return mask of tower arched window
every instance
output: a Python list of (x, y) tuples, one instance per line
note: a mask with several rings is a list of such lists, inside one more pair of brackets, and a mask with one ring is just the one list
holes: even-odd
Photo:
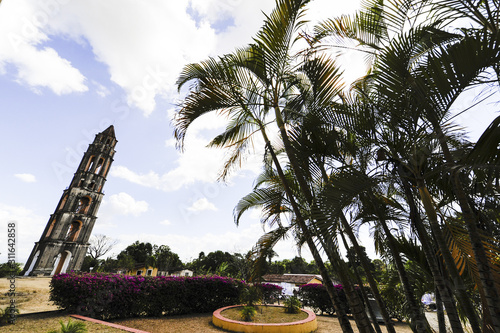
[(78, 184), (78, 187), (82, 187), (83, 186), (85, 181), (85, 177), (81, 177), (81, 178)]
[(99, 173), (101, 170), (103, 166), (104, 162), (104, 158), (100, 158), (98, 161), (95, 171), (95, 174), (99, 174)]
[(95, 162), (95, 156), (91, 156), (88, 163), (86, 169), (85, 167), (85, 171), (90, 171), (92, 168)]
[(73, 222), (72, 222), (70, 227), (65, 238), (67, 240), (65, 241), (69, 241), (73, 242), (76, 241), (79, 235), (81, 229), (82, 223), (81, 221), (75, 221)]
[(87, 211), (90, 204), (91, 199), (88, 197), (83, 197), (78, 199), (77, 204), (75, 208), (75, 213), (85, 214)]

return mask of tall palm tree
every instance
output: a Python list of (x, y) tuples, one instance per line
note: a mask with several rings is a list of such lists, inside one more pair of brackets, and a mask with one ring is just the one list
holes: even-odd
[[(311, 233), (290, 188), (279, 159), (268, 135), (270, 117), (274, 115), (274, 122), (280, 130), (281, 138), (290, 163), (295, 165), (294, 170), (303, 193), (308, 197), (309, 193), (303, 170), (299, 169), (297, 156), (290, 154), (290, 143), (287, 136), (284, 121), (290, 113), (282, 113), (282, 102), (290, 100), (297, 91), (295, 87), (299, 81), (294, 73), (295, 61), (291, 55), (291, 51), (298, 34), (298, 30), (304, 22), (301, 21), (307, 1), (282, 0), (277, 2), (277, 7), (267, 18), (262, 29), (258, 32), (253, 44), (246, 48), (216, 59), (212, 58), (199, 64), (192, 64), (185, 67), (177, 82), (180, 90), (187, 82), (195, 82), (187, 96), (182, 103), (174, 120), (175, 126), (175, 135), (181, 148), (188, 128), (196, 119), (208, 112), (215, 111), (227, 116), (230, 120), (225, 132), (217, 136), (209, 145), (230, 148), (232, 152), (223, 169), (222, 176), (224, 178), (232, 166), (241, 159), (255, 133), (260, 132), (264, 140), (266, 149), (270, 156), (281, 180), (301, 232), (316, 262), (325, 281), (329, 281), (327, 272)], [(358, 328), (363, 332), (371, 332), (369, 321), (363, 320), (366, 316), (365, 312), (357, 314)], [(344, 331), (348, 332), (352, 331), (349, 322), (339, 318)], [(329, 77), (334, 79), (336, 74), (335, 69), (330, 65)], [(337, 79), (327, 81), (328, 86), (335, 86)], [(326, 284), (332, 298), (332, 288)]]

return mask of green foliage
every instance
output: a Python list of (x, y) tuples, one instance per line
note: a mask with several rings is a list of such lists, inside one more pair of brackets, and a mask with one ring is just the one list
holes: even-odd
[(149, 257), (153, 256), (153, 246), (149, 243), (145, 243), (137, 241), (130, 245), (124, 250), (118, 254), (117, 259), (119, 260), (128, 255), (131, 256), (135, 263), (146, 263)]
[(85, 258), (84, 264), (82, 267), (82, 271), (88, 271), (88, 267), (92, 264), (96, 264), (98, 268), (93, 270), (93, 272), (112, 272), (120, 269), (131, 270), (133, 269), (135, 265), (140, 264), (147, 266), (156, 267), (160, 271), (168, 271), (179, 270), (185, 267), (177, 254), (171, 251), (170, 247), (166, 245), (158, 245), (136, 241), (118, 254), (116, 259), (109, 258), (104, 261), (97, 261)]
[(9, 306), (5, 307), (7, 308), (1, 309), (0, 310), (0, 326), (2, 326), (6, 325), (11, 322), (12, 315), (16, 315), (19, 314), (19, 310), (16, 308), (12, 308)]
[(241, 290), (240, 295), (240, 301), (242, 304), (246, 304), (248, 306), (252, 306), (262, 300), (262, 289), (255, 286), (246, 286)]
[(239, 254), (232, 254), (228, 252), (224, 252), (219, 250), (220, 251), (211, 252), (206, 255), (202, 252), (199, 255), (198, 259), (193, 260), (188, 266), (197, 274), (213, 274), (237, 278), (247, 278), (241, 275), (242, 269), (245, 270), (243, 262), (246, 260)]
[(298, 313), (300, 312), (301, 304), (300, 300), (295, 296), (292, 296), (284, 300), (284, 305), (286, 314), (287, 313)]
[(0, 278), (7, 277), (13, 274), (17, 276), (21, 273), (22, 269), (21, 268), (21, 264), (19, 263), (2, 263), (4, 264), (0, 264)]
[(73, 322), (72, 323), (71, 318), (66, 325), (62, 320), (59, 322), (61, 326), (60, 330), (52, 330), (47, 333), (84, 333), (88, 332), (88, 331), (84, 322), (76, 321), (78, 322)]
[(90, 256), (86, 255), (84, 259), (81, 269), (82, 272), (91, 272), (92, 268), (92, 272), (98, 272), (100, 268), (100, 266), (106, 261), (99, 259), (95, 259)]
[(252, 321), (256, 313), (256, 310), (254, 306), (248, 305), (246, 306), (244, 306), (240, 312), (241, 319), (245, 321)]

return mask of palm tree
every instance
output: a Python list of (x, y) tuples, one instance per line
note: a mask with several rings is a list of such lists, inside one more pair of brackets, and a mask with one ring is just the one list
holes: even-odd
[[(255, 133), (260, 132), (264, 140), (266, 150), (272, 160), (294, 213), (296, 221), (325, 281), (329, 281), (327, 272), (311, 233), (290, 188), (277, 155), (268, 135), (269, 123), (276, 123), (281, 132), (281, 139), (286, 149), (290, 144), (286, 133), (281, 103), (292, 99), (298, 80), (294, 72), (294, 60), (290, 55), (298, 30), (303, 23), (301, 20), (307, 1), (282, 0), (277, 2), (277, 7), (267, 19), (251, 45), (245, 49), (238, 50), (233, 53), (216, 59), (212, 58), (199, 64), (192, 64), (185, 67), (177, 82), (179, 90), (188, 82), (194, 81), (192, 88), (183, 102), (174, 120), (175, 126), (175, 135), (181, 148), (188, 128), (194, 120), (209, 112), (216, 111), (228, 117), (229, 121), (226, 131), (212, 140), (211, 146), (230, 148), (232, 152), (223, 169), (222, 178), (226, 176), (233, 165), (241, 159)], [(301, 177), (297, 177), (303, 192), (309, 195), (302, 171), (296, 167)], [(352, 332), (349, 322), (340, 317), (341, 325), (346, 332)], [(366, 321), (357, 325), (361, 331), (370, 331)], [(337, 72), (331, 64), (328, 74), (333, 79)], [(296, 155), (287, 154), (291, 163), (298, 163)], [(329, 86), (334, 86), (338, 79), (326, 81)], [(327, 286), (331, 298), (333, 288)], [(367, 317), (363, 311), (357, 318)], [(274, 114), (274, 122), (269, 121)]]

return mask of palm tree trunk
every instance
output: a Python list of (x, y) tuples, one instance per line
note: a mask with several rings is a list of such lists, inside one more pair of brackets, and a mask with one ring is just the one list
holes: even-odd
[(484, 291), (487, 304), (486, 304), (491, 316), (493, 330), (500, 333), (500, 294), (495, 285), (495, 281), (484, 246), (481, 239), (477, 225), (477, 218), (470, 206), (468, 198), (463, 185), (460, 179), (460, 169), (456, 164), (452, 156), (447, 143), (446, 138), (439, 124), (434, 124), (434, 129), (438, 136), (441, 148), (452, 175), (452, 180), (453, 188), (462, 212), (464, 220), (466, 225), (476, 261), (480, 279)]
[[(358, 286), (360, 289), (363, 300), (367, 309), (375, 330), (378, 333), (382, 333), (376, 316), (372, 307), (369, 301), (365, 288), (364, 288), (362, 279), (358, 271), (353, 262), (352, 263), (350, 259), (350, 263), (352, 266), (352, 271), (356, 279)], [(341, 238), (343, 242), (345, 249), (349, 249), (349, 245), (343, 233), (340, 233)]]
[(368, 259), (365, 252), (361, 250), (356, 238), (344, 214), (340, 216), (343, 227), (343, 229), (347, 234), (351, 242), (360, 258), (361, 264), (365, 272), (366, 276), (374, 297), (378, 305), (386, 326), (388, 333), (396, 333), (385, 304), (380, 293), (378, 288), (377, 283), (373, 277), (369, 266)]
[(414, 289), (409, 280), (405, 270), (404, 265), (396, 248), (395, 240), (390, 231), (386, 223), (385, 219), (379, 217), (379, 221), (386, 235), (389, 248), (393, 256), (394, 262), (400, 278), (406, 297), (409, 307), (412, 328), (417, 332), (429, 332), (430, 328), (428, 323), (421, 309), (421, 306), (417, 302), (413, 291)]
[(272, 159), (283, 185), (285, 192), (289, 199), (293, 209), (297, 223), (306, 240), (306, 242), (317, 265), (330, 298), (336, 311), (338, 320), (342, 330), (345, 333), (354, 333), (351, 325), (344, 308), (341, 304), (340, 298), (337, 291), (334, 287), (323, 261), (315, 245), (311, 234), (303, 218), (300, 210), (294, 198), (293, 193), (290, 188), (284, 174), (273, 148), (263, 128), (262, 133), (266, 145), (271, 155)]
[[(276, 121), (279, 129), (288, 159), (296, 178), (302, 193), (309, 204), (313, 203), (313, 198), (302, 169), (291, 145), (288, 137), (281, 114), (278, 101), (274, 99), (273, 104), (275, 112)], [(351, 306), (358, 329), (361, 333), (367, 332), (368, 333), (372, 333), (373, 329), (365, 312), (362, 303), (360, 307), (359, 297), (355, 293), (354, 288), (348, 288), (346, 293), (347, 299), (353, 302)], [(336, 256), (329, 252), (328, 247), (323, 247), (332, 265), (335, 265), (332, 261)], [(349, 278), (341, 282), (343, 283), (350, 284)], [(342, 270), (339, 274), (343, 274)]]
[(444, 312), (443, 303), (439, 290), (436, 288), (435, 292), (436, 302), (436, 307), (438, 323), (439, 331), (441, 333), (446, 333), (446, 329)]
[(332, 241), (329, 235), (322, 234), (320, 238), (321, 242), (331, 264), (338, 275), (343, 287), (345, 293), (359, 332), (374, 333), (374, 330), (366, 313), (365, 308), (353, 284), (350, 277), (347, 273), (349, 270), (344, 261), (340, 257), (335, 249), (328, 244), (333, 244), (333, 239)]
[[(369, 266), (369, 262), (365, 252), (361, 250), (361, 248), (351, 227), (343, 212), (340, 216), (340, 220), (342, 224), (343, 231), (346, 232), (360, 259), (360, 261), (364, 271), (371, 290), (384, 320), (388, 333), (396, 333), (391, 319), (381, 295), (380, 294), (377, 283), (373, 277)], [(316, 162), (321, 171), (324, 183), (328, 183), (328, 176), (322, 162), (317, 160)], [(375, 325), (375, 329), (377, 329), (378, 325), (375, 318), (373, 318), (373, 313), (370, 313)], [(367, 306), (371, 308), (368, 302)], [(343, 235), (341, 234), (342, 238), (344, 239)]]
[[(381, 295), (380, 294), (377, 283), (373, 277), (369, 266), (369, 262), (365, 252), (361, 250), (360, 246), (354, 233), (343, 212), (340, 216), (340, 220), (342, 224), (344, 233), (346, 232), (360, 259), (360, 261), (366, 276), (375, 300), (379, 308), (388, 332), (389, 333), (396, 333), (391, 319)], [(317, 160), (316, 163), (321, 171), (323, 182), (328, 183), (329, 180), (323, 162)], [(379, 326), (375, 318), (373, 318), (373, 313), (370, 313), (374, 322), (375, 330)], [(367, 306), (371, 309), (370, 304), (367, 302)], [(344, 239), (343, 235), (341, 234), (342, 238)]]
[(469, 317), (470, 324), (474, 332), (481, 332), (481, 331), (478, 319), (469, 297), (466, 291), (466, 288), (458, 271), (454, 260), (447, 246), (437, 219), (437, 215), (430, 195), (422, 180), (417, 178), (417, 185), (423, 205), (431, 227), (432, 232), (445, 263), (447, 271), (453, 279), (457, 297), (462, 307)]
[[(422, 245), (422, 249), (424, 253), (432, 275), (433, 276), (434, 284), (442, 300), (446, 307), (448, 316), (453, 333), (462, 333), (463, 329), (452, 294), (450, 292), (447, 281), (441, 272), (431, 240), (421, 220), (413, 194), (407, 180), (404, 176), (400, 165), (396, 166), (399, 177), (402, 183), (402, 185), (410, 211), (410, 220), (417, 234)], [(472, 318), (477, 317), (475, 312), (466, 314)]]

